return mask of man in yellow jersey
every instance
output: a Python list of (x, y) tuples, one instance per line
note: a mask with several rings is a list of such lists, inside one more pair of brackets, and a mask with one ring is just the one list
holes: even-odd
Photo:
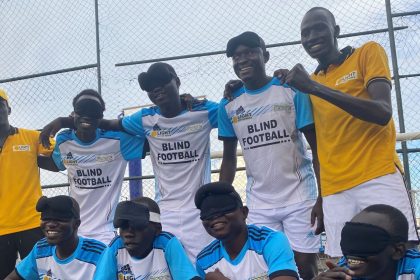
[(298, 64), (290, 70), (277, 70), (276, 74), (281, 80), (301, 91), (310, 95), (313, 108), (319, 160), (320, 164), (321, 192), (323, 201), (324, 221), (327, 236), (326, 253), (333, 257), (341, 256), (340, 243), (340, 232), (346, 222), (363, 209), (372, 204), (386, 204), (396, 207), (404, 213), (410, 225), (409, 240), (418, 241), (410, 200), (400, 171), (401, 166), (395, 151), (396, 133), (392, 117), (391, 94), (391, 80), (387, 56), (383, 48), (375, 42), (369, 42), (357, 48), (347, 47), (342, 50), (338, 49), (337, 38), (340, 31), (333, 14), (325, 8), (315, 7), (306, 12), (301, 24), (301, 39), (303, 47), (309, 55), (320, 63), (311, 78), (302, 65)]
[(21, 128), (15, 128), (9, 124), (8, 117), (11, 112), (9, 104), (9, 99), (5, 91), (0, 88), (0, 202), (0, 279), (4, 279), (14, 269), (18, 251), (22, 260), (29, 253), (37, 241), (43, 237), (43, 235), (39, 227), (40, 214), (36, 210), (35, 206), (41, 195), (40, 179), (38, 166), (53, 171), (58, 171), (49, 158), (41, 156), (43, 154), (49, 155), (52, 150), (46, 150), (38, 143), (39, 133), (40, 132)]

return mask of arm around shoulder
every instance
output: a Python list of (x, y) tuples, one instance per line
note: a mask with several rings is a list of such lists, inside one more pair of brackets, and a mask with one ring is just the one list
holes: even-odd
[(13, 270), (4, 280), (22, 280), (24, 279), (20, 277), (16, 271), (17, 270)]
[(219, 178), (219, 181), (223, 181), (232, 184), (234, 180), (236, 172), (237, 164), (237, 158), (236, 154), (237, 144), (238, 143), (237, 139), (226, 139), (224, 140), (223, 141), (223, 156)]

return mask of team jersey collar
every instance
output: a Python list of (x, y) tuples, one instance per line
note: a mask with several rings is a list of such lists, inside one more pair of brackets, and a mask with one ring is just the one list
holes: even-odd
[(242, 261), (246, 254), (249, 248), (249, 236), (248, 239), (246, 241), (239, 254), (232, 260), (223, 245), (222, 241), (218, 241), (220, 242), (221, 250), (223, 256), (226, 260), (228, 262), (233, 265), (238, 265)]
[(328, 69), (330, 65), (340, 65), (354, 52), (354, 48), (350, 46), (348, 46), (339, 51), (341, 52), (340, 56), (336, 59), (338, 60), (332, 62), (332, 63), (324, 65), (325, 64), (319, 64), (314, 72), (316, 76), (321, 71), (325, 73)]
[(66, 264), (74, 260), (78, 254), (81, 249), (83, 242), (84, 239), (83, 238), (79, 236), (78, 239), (79, 239), (78, 244), (75, 250), (70, 256), (65, 259), (59, 259), (56, 254), (56, 246), (53, 246), (52, 251), (53, 249), (53, 257), (55, 261), (59, 264)]
[(101, 131), (98, 127), (96, 130), (96, 134), (95, 139), (90, 142), (84, 142), (79, 139), (76, 134), (76, 131), (74, 130), (72, 130), (72, 137), (75, 141), (81, 145), (86, 146), (90, 145), (97, 141), (100, 137), (100, 131)]
[(246, 88), (245, 84), (244, 86), (243, 86), (246, 93), (251, 94), (257, 94), (266, 90), (273, 85), (274, 82), (276, 78), (274, 76), (267, 84), (262, 87), (258, 89), (253, 90)]

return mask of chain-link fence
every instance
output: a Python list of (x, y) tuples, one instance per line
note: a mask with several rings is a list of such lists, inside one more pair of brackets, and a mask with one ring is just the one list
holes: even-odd
[[(68, 115), (72, 111), (71, 100), (77, 93), (86, 88), (99, 89), (106, 102), (105, 118), (115, 118), (126, 108), (150, 103), (146, 94), (139, 89), (137, 75), (148, 68), (153, 61), (167, 61), (174, 66), (181, 80), (181, 92), (186, 92), (216, 101), (220, 100), (226, 81), (235, 78), (231, 62), (223, 53), (228, 39), (247, 30), (258, 32), (269, 47), (271, 57), (267, 65), (268, 73), (278, 68), (290, 68), (297, 63), (302, 63), (310, 73), (317, 63), (306, 54), (300, 44), (300, 22), (305, 12), (315, 5), (324, 6), (333, 12), (341, 29), (340, 47), (359, 46), (366, 41), (373, 40), (383, 45), (388, 53), (395, 81), (392, 96), (394, 117), (399, 132), (420, 132), (418, 93), (417, 87), (420, 81), (420, 54), (417, 50), (420, 43), (420, 2), (416, 0), (392, 0), (387, 13), (388, 1), (380, 0), (366, 1), (362, 0), (350, 1), (325, 0), (321, 1), (263, 0), (257, 1), (195, 0), (126, 0), (122, 1), (104, 0), (43, 1), (37, 0), (26, 1), (6, 0), (0, 2), (2, 33), (0, 61), (0, 84), (9, 92), (12, 108), (11, 123), (16, 126), (38, 129), (56, 117)], [(420, 189), (420, 140), (396, 146), (405, 155), (403, 159), (411, 188), (416, 192)], [(67, 174), (41, 171), (45, 194), (67, 193), (67, 187), (48, 188), (48, 184), (67, 184)], [(143, 180), (143, 194), (149, 196), (154, 196), (154, 179)], [(217, 130), (211, 133), (211, 151), (220, 151), (223, 147), (217, 139)], [(153, 175), (149, 158), (143, 159), (143, 175)], [(235, 183), (237, 187), (245, 186), (246, 178), (244, 171), (239, 171)], [(124, 182), (122, 199), (129, 197), (128, 183)], [(220, 159), (213, 159), (212, 170), (220, 169)]]

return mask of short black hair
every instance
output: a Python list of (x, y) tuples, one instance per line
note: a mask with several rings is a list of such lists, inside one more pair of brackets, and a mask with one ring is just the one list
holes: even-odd
[(409, 227), (407, 219), (401, 211), (396, 208), (389, 205), (381, 204), (377, 204), (366, 207), (362, 212), (377, 213), (385, 216), (389, 219), (391, 226), (391, 232), (388, 232), (392, 235), (396, 235), (408, 239), (408, 231)]
[(313, 11), (317, 11), (317, 10), (326, 12), (327, 15), (330, 19), (334, 26), (336, 25), (336, 22), (334, 14), (329, 10), (327, 8), (321, 7), (312, 7), (312, 8), (308, 10), (305, 14), (305, 15)]
[(74, 108), (78, 100), (81, 96), (87, 95), (92, 96), (98, 98), (102, 107), (103, 111), (105, 111), (105, 103), (102, 97), (96, 90), (92, 89), (86, 89), (82, 91), (73, 98), (73, 103), (72, 101), (73, 108)]
[(139, 197), (132, 200), (132, 201), (138, 204), (140, 204), (145, 206), (150, 210), (148, 211), (156, 213), (160, 214), (160, 209), (158, 205), (153, 199), (146, 197)]

